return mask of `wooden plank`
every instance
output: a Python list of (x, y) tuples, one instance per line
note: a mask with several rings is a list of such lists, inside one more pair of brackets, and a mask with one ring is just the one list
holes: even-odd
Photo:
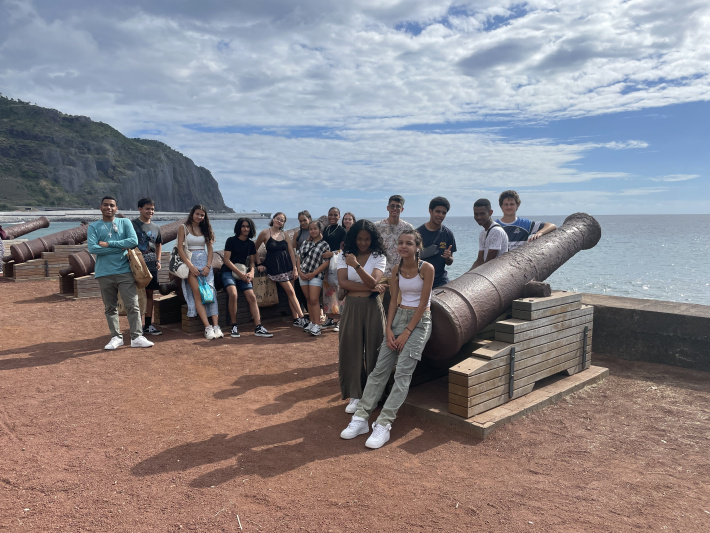
[(593, 314), (593, 306), (579, 304), (578, 309), (571, 310), (561, 313), (545, 317), (532, 320), (526, 320), (514, 318), (496, 323), (496, 332), (516, 334), (553, 324)]
[[(449, 411), (454, 414), (465, 413), (465, 414), (459, 416), (465, 416), (469, 418), (509, 402), (510, 399), (507, 393), (503, 394), (493, 395), (491, 398), (484, 402), (475, 406), (467, 407), (451, 403), (449, 403)], [(532, 391), (534, 384), (531, 384), (517, 391), (517, 398)]]
[(576, 301), (581, 301), (581, 294), (567, 291), (552, 291), (551, 296), (547, 297), (527, 298), (523, 298), (512, 301), (512, 310), (516, 309), (528, 311), (536, 311), (536, 310), (548, 308)]
[[(501, 376), (509, 374), (509, 359), (506, 358), (501, 365), (499, 361), (494, 361), (481, 368), (480, 372), (467, 376), (449, 374), (449, 392), (459, 395), (470, 397), (482, 391), (488, 390), (492, 385), (487, 383)], [(519, 360), (516, 353), (516, 378), (523, 377), (544, 367), (540, 365), (546, 361), (555, 360), (559, 356), (568, 354), (577, 349), (581, 357), (581, 339), (580, 342), (557, 347), (553, 349)], [(588, 337), (587, 352), (591, 357), (592, 340)]]
[(537, 346), (545, 344), (574, 335), (583, 335), (584, 327), (587, 326), (589, 330), (588, 334), (592, 335), (593, 329), (593, 323), (574, 326), (544, 335), (516, 343), (516, 351), (520, 350), (521, 351)]
[(484, 345), (477, 349), (472, 354), (472, 356), (490, 360), (509, 355), (512, 344), (499, 341), (493, 341)]
[(512, 318), (529, 321), (543, 318), (579, 309), (582, 305), (581, 301), (578, 301), (564, 304), (558, 306), (531, 311), (514, 309), (512, 313)]
[(516, 344), (520, 342), (536, 338), (566, 330), (572, 327), (586, 325), (591, 327), (593, 320), (593, 314), (584, 316), (562, 322), (555, 323), (547, 326), (514, 334), (500, 332), (496, 331), (496, 340)]

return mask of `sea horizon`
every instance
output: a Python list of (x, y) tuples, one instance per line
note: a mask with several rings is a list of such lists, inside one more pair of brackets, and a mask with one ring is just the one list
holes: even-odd
[[(707, 259), (710, 255), (710, 242), (704, 230), (710, 223), (710, 214), (694, 215), (675, 215), (671, 224), (666, 215), (595, 215), (602, 228), (602, 236), (599, 243), (593, 249), (581, 251), (564, 264), (546, 280), (554, 290), (564, 290), (625, 297), (710, 305), (710, 267)], [(451, 280), (467, 272), (478, 254), (478, 236), (480, 229), (471, 216), (448, 216), (443, 223), (454, 232), (457, 246), (453, 265), (447, 269)], [(232, 236), (235, 220), (214, 220), (213, 227), (216, 237), (215, 249), (222, 250), (227, 237)], [(77, 226), (77, 222), (51, 222), (49, 227), (25, 235), (20, 238), (33, 239)], [(568, 215), (528, 216), (528, 218), (553, 223), (560, 226)], [(416, 227), (428, 221), (428, 217), (410, 217), (401, 217)], [(268, 219), (260, 219), (254, 221), (258, 231), (268, 227)], [(295, 227), (296, 217), (288, 217), (286, 229)], [(363, 217), (375, 221), (385, 217), (379, 217)], [(173, 243), (169, 243), (166, 248), (172, 249)]]

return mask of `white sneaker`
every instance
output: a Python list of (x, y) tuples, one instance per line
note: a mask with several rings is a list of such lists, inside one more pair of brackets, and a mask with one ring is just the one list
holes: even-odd
[(308, 332), (312, 335), (316, 336), (320, 336), (322, 334), (322, 330), (321, 326), (317, 324), (313, 324), (309, 331)]
[(112, 337), (108, 344), (103, 348), (106, 350), (114, 350), (123, 345), (124, 344), (122, 336), (114, 336), (116, 337)]
[(365, 446), (372, 449), (377, 449), (383, 446), (390, 438), (391, 423), (384, 426), (379, 424), (375, 422), (372, 427), (373, 431), (369, 438), (366, 440)]
[(347, 427), (341, 432), (340, 437), (344, 439), (352, 439), (362, 434), (369, 432), (369, 428), (367, 420), (361, 417), (353, 416), (351, 421)]
[(358, 403), (359, 403), (360, 399), (355, 398), (351, 398), (348, 404), (345, 409), (345, 412), (349, 414), (353, 414), (356, 412)]
[(225, 336), (224, 335), (219, 325), (215, 325), (217, 326), (213, 326), (213, 331), (215, 338), (222, 338)]
[(155, 344), (154, 343), (148, 340), (143, 336), (139, 336), (131, 341), (131, 347), (134, 348), (144, 348), (151, 347)]
[(212, 340), (216, 338), (212, 325), (205, 328), (204, 336), (205, 335), (206, 340)]

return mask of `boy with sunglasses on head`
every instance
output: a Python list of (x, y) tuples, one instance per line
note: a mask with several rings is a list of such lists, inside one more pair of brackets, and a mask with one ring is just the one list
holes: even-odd
[(104, 196), (101, 201), (102, 219), (90, 224), (87, 233), (88, 252), (96, 256), (95, 267), (95, 276), (100, 288), (107, 321), (112, 337), (105, 349), (113, 351), (124, 344), (119, 322), (117, 306), (119, 291), (125, 306), (130, 327), (131, 347), (150, 347), (154, 344), (143, 336), (136, 284), (127, 257), (126, 250), (138, 246), (138, 239), (131, 221), (124, 218), (116, 218), (117, 206), (116, 199), (110, 196)]
[[(385, 252), (387, 259), (386, 267), (382, 277), (381, 284), (388, 286), (392, 268), (400, 263), (400, 257), (397, 250), (397, 242), (400, 234), (407, 230), (414, 230), (413, 226), (400, 218), (401, 214), (404, 209), (404, 198), (400, 195), (391, 195), (388, 202), (387, 209), (389, 217), (374, 224), (383, 239)], [(383, 293), (383, 306), (386, 311), (389, 305), (389, 292), (388, 290)]]

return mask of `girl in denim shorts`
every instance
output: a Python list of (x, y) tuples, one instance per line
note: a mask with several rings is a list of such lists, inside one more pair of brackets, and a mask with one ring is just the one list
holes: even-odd
[(316, 219), (309, 224), (310, 237), (300, 246), (296, 260), (300, 284), (308, 303), (308, 310), (311, 321), (303, 327), (305, 331), (315, 336), (321, 335), (320, 317), (321, 311), (319, 300), (324, 278), (329, 265), (329, 260), (323, 256), (331, 250), (328, 244), (323, 240), (321, 223)]

